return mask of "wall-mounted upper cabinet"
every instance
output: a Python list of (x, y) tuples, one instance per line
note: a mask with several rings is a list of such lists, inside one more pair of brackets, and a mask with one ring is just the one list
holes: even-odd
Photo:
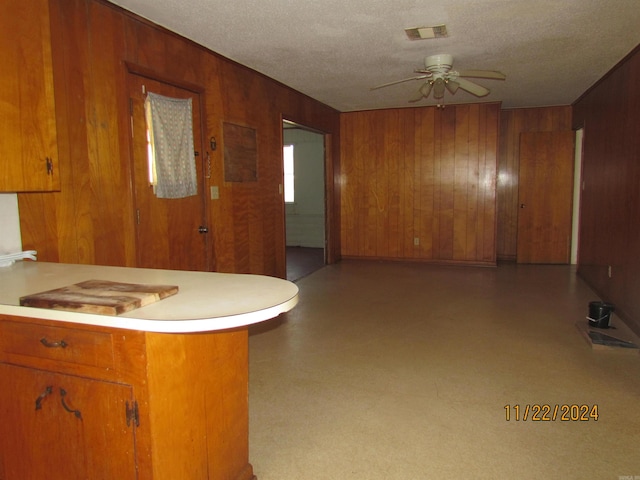
[(0, 63), (2, 70), (0, 77), (0, 191), (15, 192), (60, 190), (57, 144), (48, 0), (1, 0), (0, 5)]

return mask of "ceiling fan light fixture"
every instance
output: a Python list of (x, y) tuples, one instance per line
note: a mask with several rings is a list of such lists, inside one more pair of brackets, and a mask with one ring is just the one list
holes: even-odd
[(428, 97), (431, 91), (433, 86), (433, 82), (426, 82), (420, 87), (419, 92), (424, 98)]
[(434, 96), (435, 99), (440, 99), (444, 97), (445, 91), (445, 81), (441, 78), (440, 77), (435, 79), (433, 88)]
[(453, 80), (448, 80), (444, 83), (447, 89), (451, 94), (455, 94), (459, 87), (460, 87), (459, 83)]

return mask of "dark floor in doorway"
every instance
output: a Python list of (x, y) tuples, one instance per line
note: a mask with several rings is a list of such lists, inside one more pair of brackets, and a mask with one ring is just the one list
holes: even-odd
[(324, 249), (320, 248), (300, 247), (286, 247), (287, 276), (287, 280), (294, 282), (310, 274), (324, 266)]

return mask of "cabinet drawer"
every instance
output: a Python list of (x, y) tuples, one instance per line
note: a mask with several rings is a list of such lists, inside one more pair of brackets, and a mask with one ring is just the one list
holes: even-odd
[(89, 331), (78, 329), (19, 323), (3, 320), (0, 324), (0, 349), (5, 356), (8, 354), (13, 356), (32, 357), (94, 367), (109, 369), (114, 367), (113, 341), (112, 334), (104, 332)]

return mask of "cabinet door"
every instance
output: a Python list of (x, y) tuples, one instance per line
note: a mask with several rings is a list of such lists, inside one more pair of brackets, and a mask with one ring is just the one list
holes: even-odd
[(103, 480), (121, 479), (137, 479), (134, 451), (134, 424), (127, 425), (127, 403), (132, 406), (133, 400), (132, 390), (130, 386), (53, 373), (22, 367), (0, 364), (0, 415), (3, 420), (0, 424), (1, 471), (0, 476), (3, 480), (14, 480), (56, 478), (68, 480), (81, 479)]
[(40, 191), (57, 190), (60, 186), (57, 164), (57, 147), (49, 14), (48, 0), (1, 0), (0, 5), (0, 63), (2, 70), (0, 77), (0, 191)]

